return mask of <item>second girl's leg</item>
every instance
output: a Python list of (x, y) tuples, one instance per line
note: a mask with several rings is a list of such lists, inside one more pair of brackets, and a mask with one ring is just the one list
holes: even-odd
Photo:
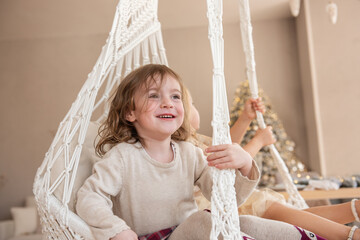
[[(305, 209), (305, 211), (310, 212), (317, 215), (342, 224), (346, 224), (355, 221), (355, 219), (351, 209), (351, 202), (346, 203), (331, 205), (322, 206)], [(360, 201), (358, 200), (356, 201), (355, 202), (355, 207), (359, 216), (360, 216)]]
[[(347, 238), (351, 228), (347, 226), (340, 224), (309, 212), (289, 207), (279, 203), (272, 203), (266, 211), (262, 217), (275, 220), (286, 222), (300, 227), (308, 230), (328, 239), (337, 239), (342, 240)], [(356, 230), (356, 236), (358, 233)]]
[(283, 222), (266, 219), (254, 216), (248, 215), (240, 215), (240, 223), (241, 231), (253, 237), (258, 240), (267, 239), (291, 239), (295, 240), (299, 239), (303, 239), (299, 230), (295, 228), (295, 226)]

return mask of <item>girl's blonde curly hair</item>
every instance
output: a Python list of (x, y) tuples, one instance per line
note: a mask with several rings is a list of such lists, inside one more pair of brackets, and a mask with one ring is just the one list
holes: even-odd
[(100, 139), (96, 146), (96, 151), (99, 156), (103, 156), (110, 148), (117, 144), (122, 142), (135, 143), (142, 140), (138, 134), (132, 122), (129, 122), (126, 118), (129, 113), (136, 108), (143, 106), (135, 106), (134, 94), (144, 86), (147, 92), (151, 84), (159, 80), (161, 85), (166, 75), (169, 75), (177, 80), (180, 86), (182, 95), (181, 97), (184, 108), (184, 120), (182, 125), (176, 132), (172, 134), (171, 138), (175, 140), (185, 141), (190, 135), (190, 125), (188, 116), (189, 112), (189, 105), (188, 94), (178, 74), (165, 65), (155, 64), (148, 64), (136, 69), (130, 73), (122, 80), (113, 97), (110, 107), (108, 116), (104, 123), (100, 126), (98, 134)]

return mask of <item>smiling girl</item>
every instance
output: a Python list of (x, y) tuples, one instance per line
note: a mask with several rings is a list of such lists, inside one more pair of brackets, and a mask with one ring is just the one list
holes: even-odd
[(98, 154), (104, 158), (94, 165), (93, 172), (78, 192), (77, 213), (89, 224), (96, 239), (137, 239), (141, 236), (162, 230), (169, 235), (175, 227), (180, 225), (198, 210), (193, 195), (193, 186), (197, 185), (209, 200), (211, 196), (212, 178), (209, 164), (218, 161), (222, 157), (226, 156), (226, 164), (231, 168), (237, 169), (235, 186), (238, 204), (242, 203), (254, 188), (259, 178), (259, 171), (250, 155), (240, 147), (236, 145), (223, 145), (220, 150), (218, 148), (208, 149), (209, 153), (216, 151), (211, 161), (207, 162), (201, 149), (186, 141), (190, 134), (190, 126), (188, 120), (187, 97), (182, 83), (178, 75), (169, 68), (163, 65), (150, 64), (139, 68), (125, 77), (119, 86), (112, 101), (108, 117), (100, 129), (100, 140), (96, 148)]

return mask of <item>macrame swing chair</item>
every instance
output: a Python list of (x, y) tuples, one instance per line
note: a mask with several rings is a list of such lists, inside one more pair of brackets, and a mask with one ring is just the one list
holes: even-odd
[[(43, 231), (47, 239), (83, 239), (90, 240), (94, 239), (89, 227), (74, 211), (76, 193), (86, 178), (90, 176), (93, 163), (99, 160), (94, 151), (94, 140), (100, 123), (106, 118), (109, 108), (109, 100), (110, 94), (127, 74), (142, 65), (153, 63), (159, 63), (168, 65), (162, 38), (161, 28), (157, 15), (158, 0), (120, 0), (117, 6), (115, 16), (111, 30), (99, 57), (73, 104), (60, 125), (41, 166), (37, 170), (33, 190), (37, 203)], [(211, 46), (213, 61), (213, 145), (231, 143), (228, 124), (229, 116), (225, 85), (224, 68), (224, 42), (222, 36), (222, 0), (207, 0), (209, 27), (209, 38)], [(213, 168), (212, 213), (212, 228), (210, 239), (215, 240), (220, 233), (227, 239), (241, 239), (240, 228), (234, 188), (235, 174), (234, 170), (220, 170)], [(239, 0), (241, 30), (244, 49), (246, 56), (247, 73), (253, 98), (258, 98), (255, 65), (248, 0)], [(300, 209), (308, 207), (293, 183), (286, 166), (272, 144), (270, 148), (289, 194), (289, 202)], [(261, 128), (266, 128), (261, 113), (256, 113)], [(95, 118), (96, 112), (99, 116)]]

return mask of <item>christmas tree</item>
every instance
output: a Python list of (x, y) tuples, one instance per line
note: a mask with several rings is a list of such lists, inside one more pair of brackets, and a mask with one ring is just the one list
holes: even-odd
[[(305, 165), (299, 160), (294, 151), (295, 147), (295, 143), (288, 137), (282, 124), (278, 116), (273, 110), (268, 97), (265, 95), (263, 90), (259, 88), (259, 94), (266, 108), (266, 111), (263, 116), (265, 123), (273, 128), (273, 133), (278, 141), (274, 144), (288, 168), (290, 173), (295, 174), (305, 172), (307, 171)], [(262, 173), (261, 179), (259, 185), (262, 186), (273, 186), (277, 183), (276, 178), (277, 169), (268, 147), (265, 147), (255, 156), (255, 160), (260, 168)], [(250, 98), (251, 94), (248, 81), (243, 81), (236, 90), (232, 106), (230, 112), (230, 127), (234, 124), (240, 114), (243, 110), (246, 100)], [(255, 118), (249, 126), (241, 144), (243, 146), (251, 140), (255, 134), (258, 128), (257, 120)]]

